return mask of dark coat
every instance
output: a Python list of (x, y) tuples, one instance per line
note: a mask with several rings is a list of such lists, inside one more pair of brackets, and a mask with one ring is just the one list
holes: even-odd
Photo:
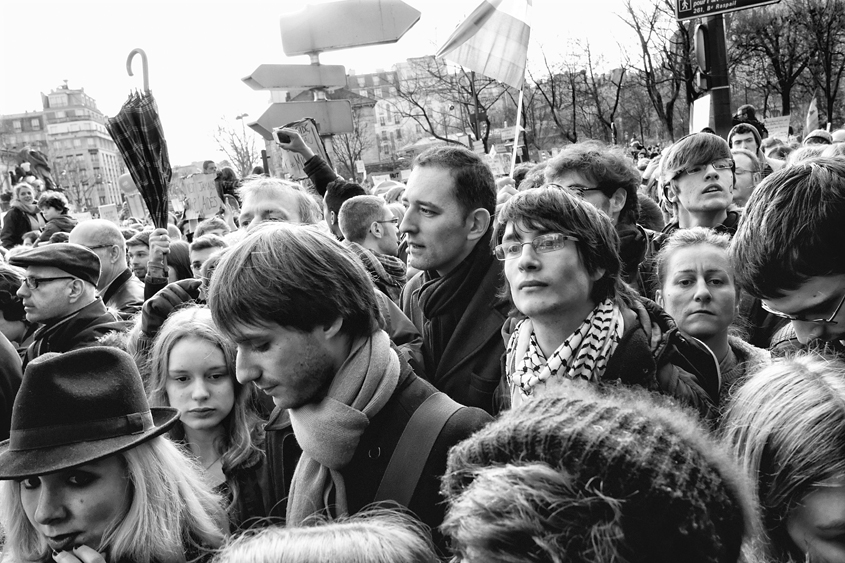
[(12, 207), (3, 218), (3, 226), (0, 232), (0, 242), (4, 248), (9, 249), (23, 243), (23, 235), (33, 230), (27, 213), (16, 207)]
[[(380, 412), (375, 415), (361, 437), (352, 460), (341, 472), (345, 480), (349, 513), (357, 513), (374, 500), (376, 492), (401, 435), (415, 410), (436, 390), (428, 383), (416, 376), (400, 355), (401, 370), (397, 389)], [(445, 502), (440, 493), (440, 477), (445, 473), (447, 455), (449, 448), (472, 434), (490, 421), (490, 416), (478, 409), (463, 407), (449, 419), (433, 446), (408, 507), (423, 522), (435, 530), (442, 522), (445, 512)], [(269, 516), (284, 518), (293, 473), (301, 453), (285, 411), (276, 409), (266, 427), (266, 445), (269, 486), (266, 491), (265, 506), (270, 507)]]
[(119, 317), (123, 320), (129, 320), (140, 311), (144, 301), (144, 283), (140, 280), (127, 268), (106, 288), (102, 295), (105, 305), (109, 308), (117, 312)]
[(20, 357), (16, 349), (2, 333), (0, 333), (0, 441), (8, 439), (10, 434), (11, 418), (14, 400), (22, 379), (22, 371)]
[[(496, 392), (504, 376), (503, 359), (505, 349), (500, 334), (510, 306), (508, 301), (497, 296), (502, 282), (503, 265), (499, 260), (493, 260), (486, 275), (466, 309), (440, 359), (436, 373), (424, 375), (425, 379), (459, 403), (484, 409), (491, 414), (496, 414), (502, 407)], [(419, 304), (419, 290), (423, 282), (423, 273), (419, 273), (406, 284), (402, 296), (402, 309), (422, 334), (426, 320)]]
[(65, 232), (70, 233), (77, 224), (77, 220), (69, 215), (61, 215), (48, 221), (44, 227), (37, 241), (38, 243), (49, 242), (50, 238), (54, 233), (61, 232)]
[(328, 184), (337, 179), (338, 176), (319, 154), (314, 156), (305, 162), (303, 169), (313, 183), (316, 191), (322, 197), (325, 195)]
[(95, 301), (72, 314), (44, 325), (34, 335), (34, 341), (27, 350), (24, 360), (24, 368), (33, 359), (47, 352), (55, 352), (62, 353), (89, 346), (96, 345), (99, 338), (110, 332), (128, 329), (128, 323), (119, 321), (113, 313), (108, 311), (99, 296)]

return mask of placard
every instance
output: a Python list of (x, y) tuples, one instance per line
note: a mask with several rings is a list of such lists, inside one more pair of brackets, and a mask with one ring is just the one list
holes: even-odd
[[(301, 137), (307, 146), (317, 155), (321, 156), (331, 168), (331, 161), (316, 127), (316, 122), (310, 118), (306, 118), (284, 125), (284, 128), (294, 129)], [(283, 149), (280, 151), (283, 171), (288, 174), (295, 180), (302, 180), (308, 178), (304, 170), (305, 159), (297, 153)]]
[(214, 216), (218, 211), (222, 204), (218, 196), (214, 180), (215, 176), (211, 174), (195, 174), (175, 181), (171, 183), (172, 193), (180, 194), (185, 207), (185, 218), (194, 219), (199, 217), (208, 218)]
[(768, 131), (769, 137), (778, 138), (785, 142), (789, 142), (789, 133), (790, 115), (766, 118), (765, 123), (766, 128)]
[(106, 205), (98, 206), (100, 218), (110, 221), (119, 226), (120, 222), (118, 213), (117, 208), (115, 204), (110, 204)]
[(91, 212), (84, 212), (72, 213), (71, 216), (75, 218), (79, 223), (86, 221), (89, 221), (93, 219)]
[(704, 128), (711, 127), (710, 119), (711, 115), (711, 94), (707, 94), (700, 97), (693, 102), (692, 113), (690, 121), (690, 133), (696, 133), (702, 131)]
[(131, 216), (143, 221), (147, 215), (147, 209), (139, 192), (133, 194), (129, 194), (125, 196), (128, 203)]

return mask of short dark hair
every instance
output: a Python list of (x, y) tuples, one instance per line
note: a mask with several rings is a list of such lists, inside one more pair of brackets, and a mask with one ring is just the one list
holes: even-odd
[(357, 256), (324, 232), (314, 227), (275, 223), (260, 224), (242, 241), (227, 250), (211, 279), (208, 302), (216, 324), (228, 335), (236, 338), (239, 325), (272, 323), (308, 333), (319, 326), (328, 326), (339, 317), (343, 319), (342, 332), (354, 338), (369, 336), (379, 328), (380, 313), (372, 281)]
[(377, 196), (367, 195), (360, 195), (347, 200), (343, 204), (338, 215), (338, 223), (345, 238), (353, 242), (360, 243), (365, 239), (373, 222), (381, 220), (384, 210), (388, 208), (384, 200)]
[[(340, 209), (344, 202), (354, 197), (368, 194), (366, 190), (358, 184), (345, 181), (339, 178), (327, 184), (324, 200), (329, 211), (335, 213), (336, 221), (340, 211)], [(326, 220), (330, 219), (327, 216)]]
[(202, 221), (198, 224), (194, 233), (194, 238), (198, 238), (204, 235), (208, 231), (219, 229), (222, 229), (229, 233), (229, 227), (226, 222), (218, 217), (212, 217)]
[[(596, 303), (618, 296), (621, 272), (621, 263), (618, 252), (619, 239), (609, 217), (590, 204), (560, 188), (551, 185), (520, 192), (505, 202), (496, 217), (495, 232), (492, 242), (493, 246), (501, 243), (507, 223), (521, 222), (531, 229), (548, 232), (560, 232), (578, 237), (576, 247), (587, 272), (592, 275), (603, 269), (604, 275), (594, 283), (591, 296)], [(505, 290), (510, 296), (510, 289), (505, 278)]]
[(845, 255), (841, 248), (841, 242), (845, 239), (845, 162), (838, 158), (816, 157), (791, 167), (782, 169), (765, 178), (753, 192), (746, 206), (744, 219), (740, 224), (731, 244), (731, 256), (738, 284), (756, 298), (775, 298), (783, 296), (783, 292), (796, 289), (811, 277), (841, 274), (845, 273)]
[(135, 234), (131, 238), (127, 240), (126, 245), (127, 247), (134, 246), (144, 246), (149, 247), (149, 241), (152, 231), (153, 230), (144, 230)]
[(196, 251), (205, 250), (211, 248), (227, 248), (228, 244), (223, 238), (217, 235), (209, 233), (199, 237), (195, 237), (190, 244), (189, 251)]
[(208, 168), (209, 165), (213, 165), (216, 166), (216, 163), (212, 160), (206, 160), (205, 162), (204, 160), (202, 167), (204, 172), (206, 168)]
[(454, 181), (456, 199), (464, 210), (464, 215), (468, 216), (473, 210), (481, 208), (486, 209), (492, 217), (495, 212), (498, 191), (494, 177), (490, 168), (479, 155), (463, 147), (452, 145), (433, 147), (425, 151), (414, 159), (412, 168), (421, 167), (439, 167), (449, 171)]
[(593, 181), (606, 197), (610, 198), (620, 188), (625, 190), (627, 198), (619, 216), (619, 222), (625, 224), (633, 224), (637, 222), (639, 211), (637, 191), (642, 179), (638, 171), (622, 149), (605, 145), (596, 141), (568, 145), (555, 157), (549, 161), (545, 171), (546, 182), (553, 182), (561, 175), (569, 171), (575, 171), (581, 173), (589, 180)]
[(728, 145), (732, 148), (732, 138), (737, 134), (743, 134), (752, 133), (759, 151), (762, 146), (762, 136), (756, 127), (747, 123), (739, 123), (732, 128), (729, 133), (727, 139)]
[(42, 193), (38, 200), (38, 208), (43, 209), (49, 207), (56, 209), (63, 214), (67, 214), (69, 212), (68, 201), (64, 194), (54, 191), (47, 191)]

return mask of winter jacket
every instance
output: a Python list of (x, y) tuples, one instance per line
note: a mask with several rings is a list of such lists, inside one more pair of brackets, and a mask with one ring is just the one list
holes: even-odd
[(117, 312), (118, 316), (123, 320), (130, 320), (140, 311), (144, 301), (144, 283), (140, 280), (127, 268), (110, 284), (102, 294), (105, 306)]
[(325, 195), (328, 184), (337, 179), (338, 176), (320, 155), (315, 155), (304, 163), (304, 170), (313, 184), (318, 194), (322, 197)]
[(0, 242), (5, 249), (10, 249), (23, 243), (23, 235), (33, 230), (28, 214), (24, 211), (16, 207), (12, 207), (3, 217), (3, 226), (0, 232)]
[(77, 220), (69, 215), (61, 215), (48, 221), (47, 222), (38, 239), (36, 244), (48, 242), (53, 234), (59, 232), (65, 232), (70, 233), (77, 224)]

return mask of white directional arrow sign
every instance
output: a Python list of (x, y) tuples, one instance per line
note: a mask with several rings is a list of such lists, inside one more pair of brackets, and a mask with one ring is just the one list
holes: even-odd
[(283, 49), (288, 56), (300, 55), (362, 46), (397, 42), (419, 19), (421, 13), (401, 0), (345, 0), (334, 2), (308, 5), (302, 12), (282, 17), (280, 21)]
[(349, 133), (354, 131), (352, 117), (351, 104), (349, 100), (322, 100), (311, 102), (289, 102), (272, 104), (256, 122), (248, 123), (249, 127), (259, 133), (267, 140), (272, 140), (272, 129), (308, 117), (312, 118), (318, 123), (320, 136), (336, 133)]
[(305, 89), (325, 87), (329, 88), (346, 86), (346, 71), (344, 65), (324, 65), (320, 64), (308, 65), (278, 64), (262, 64), (249, 76), (242, 79), (247, 85), (256, 90), (271, 89)]

